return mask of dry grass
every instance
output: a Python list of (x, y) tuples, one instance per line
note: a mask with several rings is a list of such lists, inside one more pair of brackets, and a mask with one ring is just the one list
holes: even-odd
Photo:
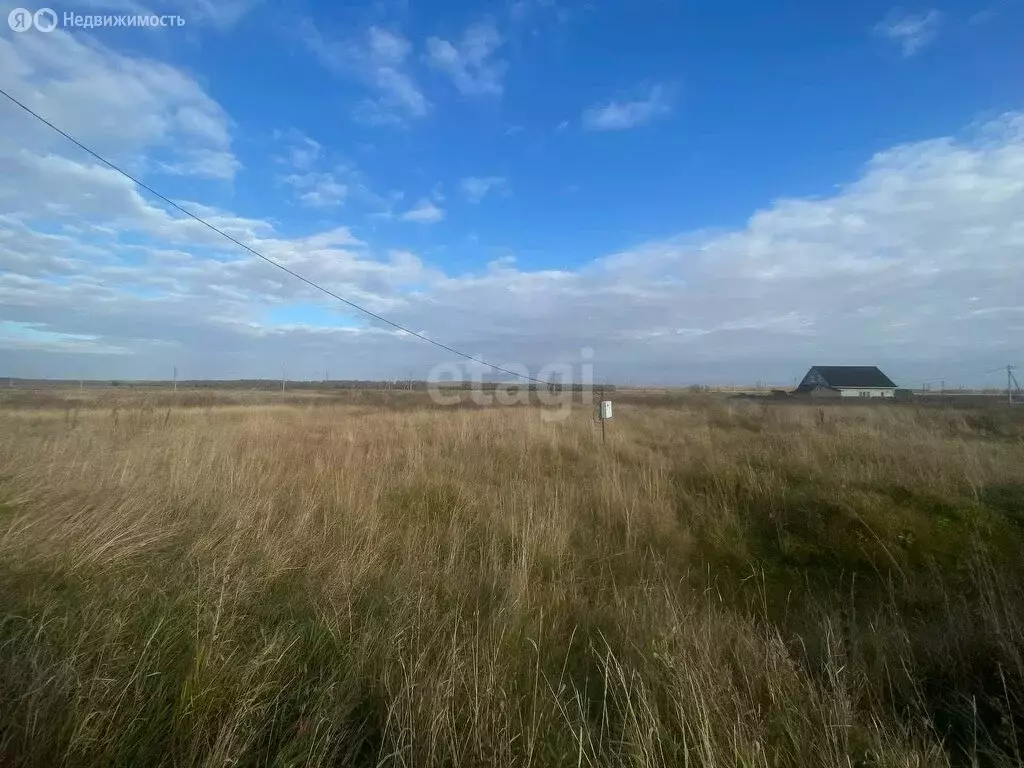
[(879, 407), (762, 406), (697, 400), (666, 407), (623, 405), (603, 450), (584, 408), (563, 422), (548, 422), (537, 408), (450, 410), (302, 400), (188, 407), (149, 395), (149, 400), (24, 406), (9, 398), (0, 408), (0, 761), (10, 765), (297, 765), (884, 766), (1019, 765), (1024, 704), (1024, 430), (1019, 413)]

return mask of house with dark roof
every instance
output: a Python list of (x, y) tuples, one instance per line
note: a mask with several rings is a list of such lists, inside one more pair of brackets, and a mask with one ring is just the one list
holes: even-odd
[(894, 398), (898, 386), (893, 382), (876, 366), (813, 366), (794, 392), (799, 395), (809, 395), (817, 397), (870, 398)]

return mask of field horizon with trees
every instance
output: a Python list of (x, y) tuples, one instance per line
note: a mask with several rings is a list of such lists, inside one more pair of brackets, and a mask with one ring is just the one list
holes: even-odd
[(735, 400), (683, 393), (618, 399), (605, 446), (585, 405), (554, 419), (543, 406), (441, 408), (420, 392), (272, 393), (114, 390), (0, 392), (0, 763), (14, 766), (207, 765), (340, 766), (1021, 766), (1024, 748), (1024, 407), (890, 403), (853, 405)]

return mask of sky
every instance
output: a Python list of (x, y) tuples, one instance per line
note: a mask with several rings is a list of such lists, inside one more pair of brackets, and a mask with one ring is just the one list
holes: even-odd
[[(84, 0), (51, 6), (60, 22), (55, 30), (15, 30), (3, 22), (16, 4), (0, 1), (0, 88), (134, 177), (261, 254), (382, 317), (462, 352), (542, 378), (551, 366), (592, 367), (598, 380), (627, 384), (793, 383), (812, 365), (878, 365), (901, 384), (1000, 385), (997, 369), (1024, 357), (1024, 1), (860, 3), (641, 0), (337, 1), (323, 0)], [(175, 366), (181, 378), (427, 379), (460, 358), (342, 304), (258, 258), (154, 197), (0, 97), (0, 374), (26, 378), (169, 379)], [(163, 27), (67, 25), (64, 16), (172, 15), (183, 23)]]

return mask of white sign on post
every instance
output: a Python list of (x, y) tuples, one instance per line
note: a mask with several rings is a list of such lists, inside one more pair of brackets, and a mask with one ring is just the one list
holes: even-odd
[(600, 419), (603, 421), (612, 419), (613, 413), (611, 401), (602, 401), (600, 405)]

